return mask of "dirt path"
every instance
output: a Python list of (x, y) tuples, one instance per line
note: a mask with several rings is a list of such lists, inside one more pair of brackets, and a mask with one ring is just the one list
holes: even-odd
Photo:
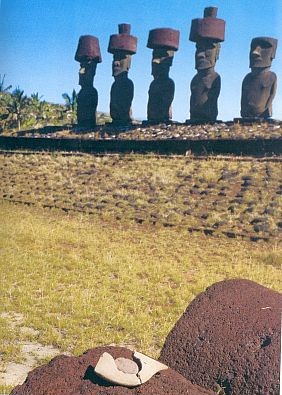
[[(9, 386), (15, 386), (24, 382), (27, 376), (28, 372), (38, 365), (39, 362), (46, 359), (50, 359), (59, 354), (62, 354), (60, 350), (51, 345), (43, 345), (36, 341), (18, 341), (21, 351), (21, 358), (22, 362), (18, 363), (12, 362), (4, 363), (0, 353), (0, 385)], [(39, 332), (31, 328), (22, 326), (24, 318), (22, 314), (14, 313), (1, 313), (0, 317), (6, 319), (11, 329), (17, 328), (24, 335), (29, 338), (36, 338)]]

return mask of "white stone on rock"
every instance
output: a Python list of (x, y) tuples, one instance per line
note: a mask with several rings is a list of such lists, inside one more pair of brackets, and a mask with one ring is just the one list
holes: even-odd
[(121, 357), (116, 359), (115, 358), (115, 363), (118, 369), (119, 370), (125, 373), (134, 374), (136, 375), (139, 371), (138, 364), (133, 361), (129, 359)]
[(108, 382), (111, 383), (127, 387), (136, 387), (150, 380), (157, 372), (167, 369), (169, 368), (167, 366), (141, 353), (134, 352), (133, 357), (136, 362), (126, 358), (118, 358), (115, 360), (108, 352), (104, 352), (99, 359), (94, 369), (96, 374)]

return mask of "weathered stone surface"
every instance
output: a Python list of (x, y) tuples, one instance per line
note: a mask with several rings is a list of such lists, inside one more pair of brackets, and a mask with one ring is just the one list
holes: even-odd
[(160, 360), (168, 365), (196, 384), (216, 390), (222, 388), (222, 394), (231, 395), (279, 395), (279, 365), (280, 343), (281, 299), (281, 294), (251, 281), (242, 279), (235, 279), (220, 282), (213, 285), (193, 300), (168, 336), (161, 353)]
[(153, 49), (152, 66), (152, 75), (154, 79), (150, 85), (148, 95), (149, 93), (149, 98), (147, 108), (147, 120), (152, 123), (167, 122), (172, 118), (172, 110), (171, 106), (174, 96), (175, 88), (174, 81), (169, 76), (169, 71), (173, 61), (174, 51), (178, 50), (180, 33), (176, 30), (168, 28), (161, 28), (157, 29), (154, 29), (149, 32), (147, 47)]
[(166, 395), (215, 395), (215, 393), (192, 384), (178, 373), (169, 368), (158, 373), (145, 383), (135, 388), (129, 388), (121, 386), (115, 386), (108, 383), (99, 378), (95, 373), (94, 369), (101, 355), (105, 352), (110, 353), (115, 359), (120, 357), (133, 359), (133, 352), (127, 349), (119, 347), (98, 347), (87, 352), (79, 357), (72, 357), (60, 356), (55, 358), (49, 363), (32, 371), (23, 385), (17, 387), (12, 391), (11, 395), (108, 395)]
[(277, 87), (277, 78), (276, 74), (270, 71), (272, 61), (275, 57), (278, 40), (268, 37), (256, 37), (251, 41), (250, 56), (250, 65), (251, 71), (244, 79), (242, 85), (241, 108), (241, 116), (245, 118), (261, 118), (266, 119), (272, 116), (272, 103), (276, 93)]
[(98, 362), (94, 369), (96, 374), (107, 382), (127, 387), (134, 387), (142, 385), (148, 381), (156, 374), (161, 371), (168, 369), (168, 366), (157, 361), (141, 353), (135, 352), (133, 353), (134, 362), (130, 359), (121, 357), (116, 359), (114, 359), (112, 355), (104, 351)]
[(97, 64), (102, 61), (98, 39), (94, 36), (86, 35), (80, 37), (75, 56), (76, 61), (80, 62), (79, 79), (79, 84), (81, 89), (77, 96), (77, 119), (79, 127), (86, 127), (91, 128), (96, 126), (96, 112), (98, 101), (98, 92), (93, 86), (93, 82), (96, 71)]
[(115, 363), (118, 369), (125, 373), (133, 374), (137, 374), (139, 370), (137, 363), (127, 358), (120, 357), (115, 360)]
[(115, 34), (110, 36), (108, 51), (113, 54), (112, 70), (112, 74), (115, 80), (111, 87), (110, 98), (110, 114), (112, 118), (113, 124), (122, 125), (126, 125), (131, 123), (131, 106), (134, 94), (134, 86), (132, 81), (128, 78), (128, 74), (131, 64), (131, 56), (136, 53), (137, 47), (137, 38), (129, 34), (132, 27), (128, 24), (119, 24), (119, 34)]
[(150, 85), (148, 94), (149, 98), (147, 108), (147, 120), (153, 124), (156, 124), (162, 122), (168, 122), (172, 117), (172, 104), (174, 96), (175, 90), (175, 85), (173, 80), (169, 76), (169, 69), (171, 66), (173, 57), (168, 55), (163, 57), (159, 63), (155, 60), (159, 59), (157, 54), (153, 52), (152, 69), (152, 74), (154, 78)]
[(135, 352), (134, 351), (134, 356), (135, 360), (139, 363), (140, 367), (139, 376), (141, 383), (144, 383), (151, 379), (152, 376), (164, 370), (168, 370), (168, 366), (157, 361), (141, 353)]
[[(115, 359), (110, 353), (104, 352), (99, 359), (94, 369), (96, 375), (107, 383), (111, 385), (118, 385), (130, 388), (135, 387), (141, 385), (140, 379), (136, 373), (131, 373), (128, 371), (129, 361), (134, 362), (128, 359), (128, 361), (126, 364), (127, 359), (123, 358), (124, 360), (122, 369), (119, 369)], [(139, 370), (137, 366), (137, 373)]]
[[(132, 120), (131, 115), (132, 110), (131, 109), (132, 102), (134, 95), (134, 85), (132, 81), (128, 77), (128, 71), (125, 70), (117, 74), (116, 75), (116, 71), (113, 71), (115, 81), (112, 85), (110, 93), (110, 113), (113, 123), (119, 125), (125, 125), (130, 124)], [(129, 67), (128, 68), (129, 71), (130, 58), (129, 60), (130, 55), (123, 55), (125, 56), (119, 59), (115, 56), (113, 63), (114, 67), (121, 67), (119, 66), (115, 66), (118, 62), (121, 66), (122, 69)], [(128, 61), (128, 65), (124, 65), (123, 63), (127, 63)]]
[(214, 72), (214, 68), (207, 68), (209, 69), (200, 70), (200, 68), (198, 72), (193, 78), (190, 86), (191, 90), (190, 107), (190, 117), (191, 121), (195, 123), (208, 122), (216, 121), (218, 114), (218, 107), (217, 103), (220, 92), (221, 86), (221, 79), (218, 73)]
[(77, 122), (80, 127), (86, 127), (91, 128), (96, 126), (96, 112), (98, 101), (98, 94), (97, 90), (93, 86), (93, 80), (95, 75), (96, 69), (96, 63), (91, 61), (91, 62), (80, 63), (79, 78), (79, 85), (82, 87), (77, 96)]
[(191, 82), (190, 115), (190, 123), (197, 123), (213, 122), (217, 119), (218, 111), (217, 103), (221, 87), (221, 80), (219, 75), (214, 70), (216, 62), (219, 56), (220, 46), (219, 42), (224, 40), (225, 21), (216, 18), (217, 11), (217, 7), (207, 7), (204, 11), (204, 18), (192, 20), (189, 39), (194, 42), (196, 42), (195, 67), (198, 73), (194, 77)]

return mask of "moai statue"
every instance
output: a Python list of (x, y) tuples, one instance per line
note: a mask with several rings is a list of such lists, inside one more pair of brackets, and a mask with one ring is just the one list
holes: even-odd
[(85, 35), (80, 37), (77, 49), (74, 59), (80, 63), (79, 78), (79, 85), (82, 87), (77, 96), (77, 119), (79, 127), (84, 127), (91, 128), (96, 126), (96, 112), (98, 101), (98, 95), (97, 91), (93, 86), (93, 80), (95, 75), (97, 64), (102, 62), (98, 38), (89, 35)]
[(168, 122), (172, 117), (172, 111), (171, 106), (174, 96), (175, 88), (174, 81), (169, 78), (169, 70), (173, 62), (174, 52), (178, 50), (180, 34), (178, 30), (167, 28), (158, 28), (150, 31), (148, 40), (147, 47), (153, 49), (152, 66), (152, 74), (154, 79), (150, 85), (149, 90), (149, 97), (147, 109), (147, 118), (149, 123)]
[(272, 116), (272, 102), (276, 92), (277, 84), (277, 77), (274, 72), (270, 71), (271, 64), (275, 56), (278, 40), (270, 37), (256, 37), (251, 41), (250, 56), (249, 54), (251, 71), (244, 79), (242, 85), (241, 110), (241, 116), (244, 118), (251, 118), (266, 119)]
[(134, 94), (134, 86), (132, 81), (128, 77), (128, 73), (130, 68), (132, 55), (136, 53), (137, 47), (137, 38), (131, 35), (130, 34), (131, 28), (130, 24), (119, 24), (119, 34), (115, 34), (110, 36), (108, 48), (109, 53), (113, 54), (112, 73), (115, 80), (111, 87), (110, 98), (110, 114), (112, 118), (113, 124), (122, 125), (131, 124), (131, 106)]
[(193, 19), (191, 25), (189, 40), (196, 43), (195, 66), (197, 73), (192, 79), (190, 87), (191, 91), (190, 104), (190, 123), (196, 123), (213, 122), (217, 120), (218, 110), (217, 101), (220, 93), (221, 85), (221, 80), (219, 74), (214, 71), (216, 62), (219, 57), (220, 47), (220, 42), (224, 41), (225, 27), (225, 21), (217, 18), (217, 7), (208, 7), (204, 9), (204, 18)]

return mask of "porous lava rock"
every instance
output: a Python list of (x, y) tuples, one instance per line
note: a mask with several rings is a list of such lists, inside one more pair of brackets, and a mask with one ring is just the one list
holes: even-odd
[(25, 382), (21, 385), (14, 388), (10, 395), (115, 395), (185, 395), (215, 395), (215, 393), (193, 384), (178, 373), (169, 368), (156, 374), (148, 381), (140, 386), (133, 388), (129, 388), (121, 386), (114, 386), (102, 380), (95, 374), (94, 369), (101, 355), (106, 352), (112, 355), (114, 359), (122, 357), (132, 359), (133, 352), (125, 348), (109, 346), (110, 347), (99, 347), (90, 350), (78, 357), (59, 356), (55, 358), (47, 364), (36, 369), (29, 373)]
[(170, 366), (192, 382), (204, 387), (219, 391), (220, 394), (233, 395), (279, 395), (280, 322), (281, 318), (281, 294), (249, 280), (241, 279), (233, 279), (215, 283), (193, 300), (167, 337), (160, 356), (160, 361)]

